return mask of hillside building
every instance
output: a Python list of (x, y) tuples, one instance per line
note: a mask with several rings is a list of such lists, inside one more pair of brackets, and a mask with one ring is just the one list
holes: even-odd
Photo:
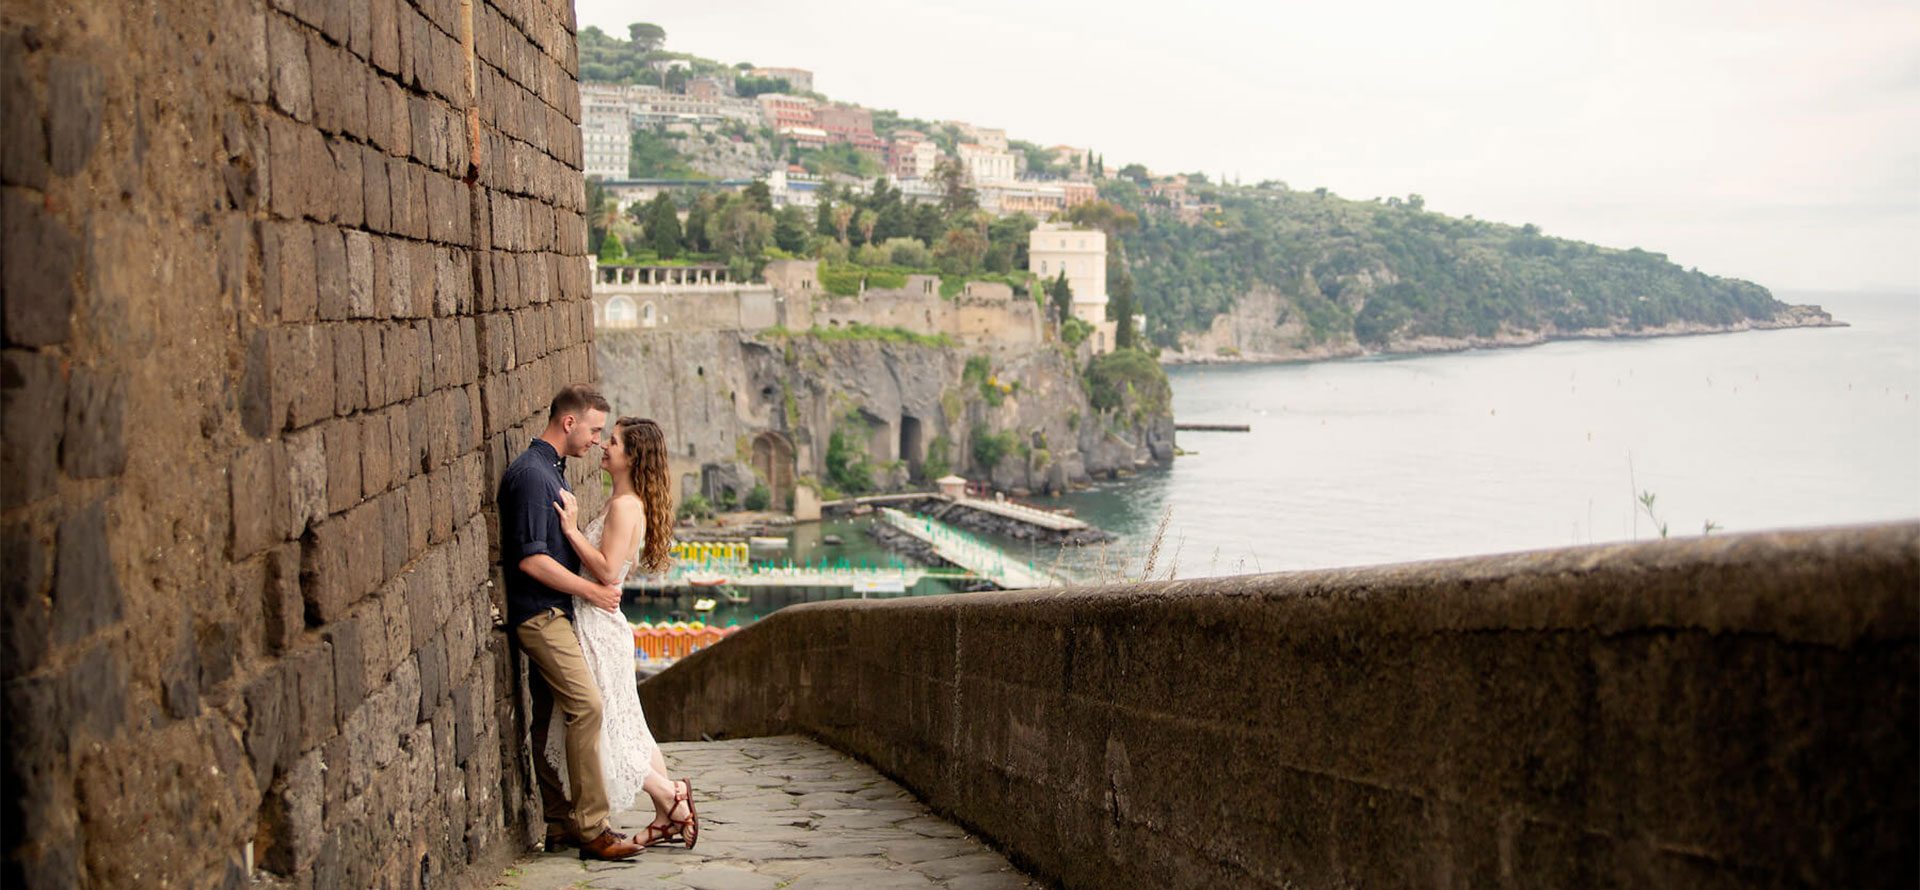
[(942, 155), (937, 144), (927, 139), (916, 131), (895, 131), (888, 153), (888, 171), (897, 180), (931, 178)]
[(784, 127), (815, 127), (815, 104), (810, 99), (782, 94), (768, 93), (755, 97), (762, 113), (764, 125), (777, 131)]
[(1016, 181), (1015, 158), (1003, 148), (998, 149), (974, 143), (962, 143), (956, 146), (956, 153), (966, 170), (969, 183), (978, 186), (1001, 184)]
[(790, 90), (805, 93), (814, 91), (814, 74), (806, 69), (774, 67), (772, 68), (754, 68), (748, 71), (749, 76), (760, 78), (777, 78), (787, 80)]
[(627, 98), (621, 87), (584, 84), (580, 86), (583, 171), (586, 176), (607, 180), (627, 179), (632, 144), (631, 117)]
[(1090, 338), (1095, 354), (1112, 351), (1116, 323), (1107, 319), (1106, 262), (1106, 234), (1096, 230), (1077, 230), (1047, 222), (1029, 233), (1029, 270), (1045, 282), (1051, 282), (1063, 272), (1071, 289), (1074, 316), (1093, 326), (1094, 331)]

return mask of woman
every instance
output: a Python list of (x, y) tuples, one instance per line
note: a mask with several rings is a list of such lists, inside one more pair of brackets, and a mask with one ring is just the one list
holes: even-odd
[[(608, 798), (620, 807), (644, 792), (653, 802), (655, 814), (640, 844), (651, 846), (681, 838), (690, 850), (698, 839), (698, 822), (691, 799), (690, 781), (667, 779), (665, 763), (647, 725), (638, 699), (633, 634), (623, 616), (575, 599), (575, 626), (583, 653), (603, 698), (603, 722), (600, 749)], [(557, 505), (563, 528), (579, 557), (584, 572), (606, 584), (623, 584), (638, 552), (640, 567), (650, 575), (667, 568), (672, 528), (664, 434), (653, 420), (622, 416), (604, 448), (601, 466), (612, 477), (613, 493), (604, 511), (582, 531), (577, 525), (578, 501), (566, 491)], [(565, 758), (556, 729), (544, 754), (565, 776)]]

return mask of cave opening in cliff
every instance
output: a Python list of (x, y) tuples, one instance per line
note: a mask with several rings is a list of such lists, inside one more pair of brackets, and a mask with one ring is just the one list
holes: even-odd
[(900, 420), (899, 441), (899, 457), (906, 462), (910, 478), (921, 479), (925, 450), (922, 435), (922, 422), (916, 417), (903, 414)]

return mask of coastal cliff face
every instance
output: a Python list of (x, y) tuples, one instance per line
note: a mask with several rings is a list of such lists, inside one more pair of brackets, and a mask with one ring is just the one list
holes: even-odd
[[(1313, 361), (1373, 354), (1420, 354), (1535, 345), (1556, 340), (1585, 339), (1620, 339), (1707, 334), (1800, 327), (1845, 326), (1817, 305), (1789, 305), (1771, 319), (1743, 319), (1724, 325), (1679, 320), (1670, 324), (1634, 327), (1623, 321), (1606, 326), (1564, 329), (1545, 319), (1535, 329), (1504, 326), (1492, 335), (1451, 337), (1396, 333), (1376, 348), (1367, 348), (1345, 332), (1316, 342), (1290, 298), (1271, 287), (1259, 286), (1248, 291), (1226, 311), (1215, 317), (1207, 331), (1182, 333), (1179, 348), (1162, 350), (1162, 364)], [(1365, 307), (1361, 300), (1354, 310)]]
[[(843, 339), (736, 331), (656, 332), (601, 330), (596, 338), (600, 382), (617, 413), (653, 417), (666, 429), (680, 497), (698, 493), (717, 501), (730, 491), (741, 500), (758, 483), (770, 487), (776, 509), (787, 506), (796, 483), (829, 493), (844, 486), (849, 458), (877, 491), (910, 488), (952, 471), (1005, 490), (1055, 491), (1172, 457), (1172, 417), (1164, 402), (1148, 405), (1132, 392), (1104, 411), (1096, 410), (1077, 357), (1057, 347), (978, 349), (881, 338)], [(842, 467), (838, 480), (830, 470), (830, 451)]]

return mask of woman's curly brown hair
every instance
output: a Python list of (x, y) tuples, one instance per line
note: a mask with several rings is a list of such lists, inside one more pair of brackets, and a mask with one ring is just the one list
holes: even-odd
[(639, 561), (642, 571), (650, 575), (659, 574), (668, 568), (673, 535), (673, 508), (669, 486), (667, 450), (663, 431), (654, 420), (628, 416), (616, 421), (615, 430), (630, 461), (631, 481), (643, 504), (645, 520), (645, 539)]

